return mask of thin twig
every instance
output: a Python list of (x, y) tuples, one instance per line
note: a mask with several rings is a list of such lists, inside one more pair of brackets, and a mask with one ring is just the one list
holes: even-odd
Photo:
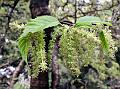
[(76, 23), (77, 17), (77, 0), (75, 0), (75, 6), (74, 4), (75, 9), (74, 16), (75, 14), (75, 18), (73, 19), (75, 19), (74, 23)]
[(6, 37), (7, 33), (7, 32), (10, 28), (9, 25), (12, 15), (13, 12), (16, 6), (19, 1), (20, 0), (14, 0), (14, 4), (12, 8), (10, 10), (7, 16), (8, 17), (7, 20), (8, 20), (6, 26), (6, 28), (4, 34), (4, 39)]
[(10, 83), (10, 88), (8, 89), (13, 89), (14, 84), (17, 82), (17, 77), (18, 77), (20, 73), (23, 69), (25, 65), (25, 61), (23, 60), (22, 59), (18, 66), (15, 70), (13, 74), (12, 79)]
[(4, 36), (0, 38), (0, 44), (1, 42), (0, 47), (0, 52), (1, 54), (1, 50), (4, 49), (5, 42), (5, 38), (9, 29), (10, 29), (9, 25), (12, 15), (13, 12), (16, 6), (19, 1), (20, 0), (14, 0), (14, 4), (12, 8), (11, 6), (9, 13), (8, 11), (7, 20), (7, 22), (5, 28)]
[(18, 60), (14, 60), (10, 62), (8, 62), (4, 64), (0, 65), (0, 68), (4, 68), (8, 66), (13, 65), (13, 67), (15, 63), (15, 65), (19, 64), (20, 61), (17, 59)]

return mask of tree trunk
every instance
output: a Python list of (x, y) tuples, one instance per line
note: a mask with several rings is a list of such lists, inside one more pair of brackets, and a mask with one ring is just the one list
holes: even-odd
[[(31, 16), (33, 19), (37, 17), (38, 16), (46, 15), (50, 15), (49, 9), (48, 8), (49, 0), (30, 0), (30, 6)], [(49, 89), (49, 85), (48, 80), (49, 80), (48, 76), (48, 72), (40, 72), (37, 78), (33, 78), (32, 76), (30, 84), (30, 89)], [(45, 40), (46, 42), (47, 47), (48, 45), (48, 41), (49, 43), (48, 39), (49, 35), (46, 34)], [(49, 30), (45, 30), (45, 33), (48, 33), (46, 31), (50, 30), (48, 29)], [(48, 47), (45, 48), (48, 49)], [(47, 50), (46, 51), (47, 53)]]
[(40, 72), (37, 78), (31, 77), (30, 85), (30, 89), (49, 89), (48, 78), (48, 72)]
[(49, 0), (30, 0), (30, 6), (31, 16), (33, 19), (37, 17), (38, 16), (46, 15), (50, 15), (49, 8), (48, 10)]
[(56, 39), (55, 43), (52, 54), (52, 89), (58, 89), (60, 80), (59, 69), (58, 59), (59, 49), (59, 45), (60, 37), (62, 36), (59, 35)]

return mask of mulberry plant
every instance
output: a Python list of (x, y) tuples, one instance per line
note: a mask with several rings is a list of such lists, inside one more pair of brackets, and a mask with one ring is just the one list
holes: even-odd
[[(63, 61), (61, 62), (69, 71), (73, 76), (78, 77), (81, 73), (81, 68), (84, 67), (89, 66), (89, 65), (96, 69), (99, 75), (99, 78), (102, 80), (106, 79), (108, 76), (112, 76), (116, 77), (120, 76), (120, 69), (118, 64), (114, 59), (114, 52), (116, 51), (115, 42), (112, 38), (111, 33), (108, 27), (112, 25), (108, 22), (101, 21), (98, 17), (91, 16), (87, 16), (79, 18), (74, 26), (69, 26), (61, 24), (55, 17), (49, 16), (41, 16), (34, 19), (29, 20), (25, 27), (25, 28), (18, 40), (18, 44), (22, 57), (28, 65), (28, 53), (32, 54), (31, 55), (31, 61), (33, 68), (29, 70), (31, 70), (32, 76), (37, 77), (38, 73), (41, 72), (45, 71), (49, 69), (47, 65), (49, 65), (51, 61), (52, 57), (52, 53), (53, 47), (55, 43), (55, 39), (59, 33), (61, 35), (59, 43), (60, 48), (59, 51), (59, 59)], [(44, 38), (45, 36), (44, 29), (48, 28), (50, 27), (54, 27), (54, 31), (52, 34), (52, 39), (49, 46), (49, 53), (46, 53), (45, 48), (45, 42)], [(112, 66), (107, 66), (108, 62), (112, 62)]]

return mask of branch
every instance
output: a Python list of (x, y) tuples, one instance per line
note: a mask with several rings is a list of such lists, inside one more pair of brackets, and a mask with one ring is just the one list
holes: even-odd
[(77, 0), (75, 0), (75, 6), (74, 4), (75, 10), (74, 14), (75, 18), (73, 19), (75, 19), (74, 23), (76, 23), (77, 17)]
[(8, 17), (8, 21), (7, 22), (5, 31), (4, 36), (5, 39), (7, 32), (10, 28), (9, 25), (12, 15), (13, 12), (16, 6), (19, 1), (20, 0), (14, 0), (14, 5), (13, 6), (10, 10), (7, 16)]
[(0, 68), (4, 68), (11, 65), (14, 66), (14, 65), (18, 65), (20, 61), (18, 59), (11, 62), (8, 62), (4, 64), (0, 65)]
[(61, 35), (59, 35), (56, 39), (55, 43), (52, 54), (52, 89), (58, 89), (58, 85), (60, 80), (59, 76), (60, 78), (59, 73), (59, 67), (58, 60), (59, 46), (59, 42)]
[[(9, 25), (11, 18), (13, 12), (16, 6), (19, 1), (20, 0), (14, 0), (14, 4), (13, 7), (11, 7), (9, 12), (7, 16), (7, 22), (5, 28), (4, 36), (1, 38), (0, 39), (0, 43), (2, 43), (0, 46), (0, 52), (3, 47), (4, 49), (5, 42), (5, 38), (7, 34), (7, 32), (10, 28)], [(4, 42), (1, 42), (2, 39)]]
[(13, 74), (12, 79), (10, 83), (10, 88), (8, 89), (13, 89), (14, 84), (17, 82), (17, 78), (24, 67), (25, 66), (25, 62), (26, 61), (22, 60), (21, 61), (17, 67), (16, 68), (16, 69)]
[[(6, 7), (13, 8), (14, 6), (11, 5), (3, 2), (1, 5), (1, 7)], [(16, 8), (13, 9), (17, 11), (19, 10)]]
[(13, 8), (13, 6), (9, 4), (7, 4), (3, 2), (1, 5), (3, 7), (8, 7)]
[(60, 22), (61, 24), (65, 24), (71, 26), (75, 25), (70, 21), (66, 20), (64, 20), (62, 21), (61, 19)]

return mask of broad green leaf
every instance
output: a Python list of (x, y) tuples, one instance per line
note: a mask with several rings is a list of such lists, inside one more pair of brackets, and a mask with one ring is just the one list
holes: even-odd
[(18, 44), (20, 51), (21, 54), (23, 59), (24, 59), (27, 64), (27, 57), (30, 44), (30, 39), (27, 37), (29, 33), (33, 33), (37, 32), (41, 30), (43, 30), (50, 27), (57, 26), (59, 24), (60, 24), (58, 20), (54, 17), (50, 16), (42, 16), (38, 17), (34, 19), (29, 20), (25, 27), (25, 28), (19, 39)]
[(27, 36), (28, 33), (33, 33), (37, 32), (41, 30), (43, 30), (50, 27), (57, 26), (59, 24), (60, 24), (58, 20), (54, 17), (50, 16), (42, 16), (38, 17), (34, 19), (29, 20), (26, 26), (24, 31), (22, 32), (24, 33), (20, 36), (23, 37)]
[(28, 52), (30, 44), (30, 40), (26, 37), (22, 37), (24, 38), (19, 38), (18, 42), (18, 46), (20, 50), (21, 56), (22, 54), (22, 59), (25, 60), (25, 61), (28, 65), (27, 60)]
[(83, 16), (85, 17), (81, 17), (77, 20), (76, 24), (79, 25), (83, 25), (81, 26), (86, 25), (92, 25), (92, 23), (101, 22), (101, 19), (99, 17), (89, 16)]
[(76, 25), (77, 26), (92, 26), (92, 24), (104, 24), (109, 26), (113, 25), (111, 23), (103, 21), (98, 17), (92, 16), (83, 16), (85, 17), (81, 17), (77, 20)]
[(100, 31), (99, 34), (99, 38), (101, 42), (102, 47), (105, 53), (106, 52), (107, 54), (109, 47), (109, 45), (107, 39), (106, 39), (103, 31)]

